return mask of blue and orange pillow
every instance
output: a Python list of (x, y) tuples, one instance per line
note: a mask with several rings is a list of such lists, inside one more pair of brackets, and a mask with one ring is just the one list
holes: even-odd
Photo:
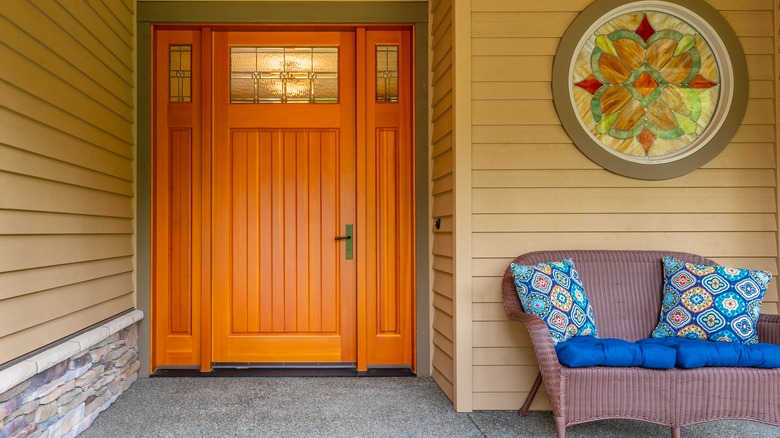
[(575, 336), (589, 336), (598, 337), (593, 310), (590, 304), (578, 273), (571, 258), (567, 258), (561, 261), (551, 262), (546, 262), (528, 266), (511, 263), (510, 268), (516, 289), (522, 306), (526, 313), (537, 315), (546, 322), (554, 343), (563, 342)]
[(667, 256), (662, 258), (664, 273), (664, 289), (659, 322), (651, 336), (655, 338), (672, 337), (753, 344), (758, 342), (756, 325), (759, 317), (761, 304), (772, 274), (765, 271), (716, 266), (699, 265), (685, 262), (676, 258)]

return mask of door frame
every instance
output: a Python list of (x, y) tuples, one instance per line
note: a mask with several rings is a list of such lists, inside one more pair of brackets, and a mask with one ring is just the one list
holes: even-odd
[(136, 118), (137, 122), (136, 237), (136, 306), (148, 316), (141, 321), (139, 337), (141, 368), (151, 371), (151, 303), (151, 225), (152, 83), (152, 24), (159, 24), (279, 24), (296, 25), (329, 24), (346, 25), (358, 23), (368, 25), (412, 25), (414, 37), (414, 119), (415, 166), (416, 282), (416, 341), (417, 376), (430, 376), (430, 328), (429, 230), (428, 89), (428, 3), (332, 2), (235, 2), (181, 1), (177, 2), (138, 2), (137, 7), (137, 94)]

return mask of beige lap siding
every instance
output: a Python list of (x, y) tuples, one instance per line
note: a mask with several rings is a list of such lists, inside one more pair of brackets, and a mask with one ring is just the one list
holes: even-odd
[(454, 262), (453, 223), (454, 204), (453, 139), (453, 71), (452, 0), (434, 0), (430, 2), (431, 18), (431, 85), (431, 154), (432, 220), (440, 220), (439, 230), (434, 228), (432, 242), (432, 345), (432, 376), (451, 400), (455, 398), (454, 389), (455, 380), (454, 369), (454, 289), (453, 284)]
[[(519, 324), (507, 321), (500, 300), (500, 277), (508, 262), (519, 253), (548, 249), (665, 249), (699, 253), (723, 264), (777, 272), (776, 120), (774, 114), (774, 58), (776, 43), (772, 24), (776, 14), (772, 0), (732, 1), (710, 1), (734, 28), (746, 52), (750, 83), (750, 97), (745, 119), (731, 144), (716, 159), (689, 175), (667, 181), (640, 181), (611, 174), (590, 161), (572, 144), (560, 125), (551, 97), (552, 62), (560, 37), (580, 11), (592, 2), (588, 0), (548, 2), (481, 0), (472, 2), (472, 205), (473, 397), (474, 409), (516, 409), (522, 403), (538, 371), (527, 334)], [(773, 279), (762, 308), (765, 313), (778, 313), (777, 277)], [(550, 409), (545, 397), (539, 395), (531, 409)]]
[(134, 115), (133, 100), (134, 2), (130, 0), (103, 2), (63, 2), (17, 0), (0, 2), (0, 58), (3, 66), (0, 70), (0, 219), (0, 355), (1, 364), (133, 307), (133, 203)]

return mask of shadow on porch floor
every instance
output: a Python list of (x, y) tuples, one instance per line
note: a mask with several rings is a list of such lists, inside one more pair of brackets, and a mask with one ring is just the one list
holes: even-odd
[[(477, 411), (468, 414), (455, 412), (447, 398), (430, 378), (317, 378), (156, 378), (140, 379), (107, 410), (99, 415), (93, 424), (80, 437), (400, 437), (555, 437), (551, 413), (534, 411), (525, 418), (518, 417), (514, 411)], [(668, 437), (670, 433), (668, 428), (637, 421), (609, 420), (574, 426), (567, 429), (567, 437)], [(682, 437), (780, 437), (780, 428), (742, 421), (721, 421), (683, 428)]]

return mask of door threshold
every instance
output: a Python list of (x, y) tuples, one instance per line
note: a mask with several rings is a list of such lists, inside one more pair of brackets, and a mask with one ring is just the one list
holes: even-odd
[(416, 377), (416, 373), (410, 368), (377, 367), (370, 368), (366, 371), (357, 371), (355, 367), (345, 367), (329, 366), (325, 367), (285, 366), (274, 366), (268, 365), (247, 367), (234, 365), (227, 366), (223, 364), (215, 365), (212, 370), (203, 372), (196, 368), (158, 368), (149, 377)]

